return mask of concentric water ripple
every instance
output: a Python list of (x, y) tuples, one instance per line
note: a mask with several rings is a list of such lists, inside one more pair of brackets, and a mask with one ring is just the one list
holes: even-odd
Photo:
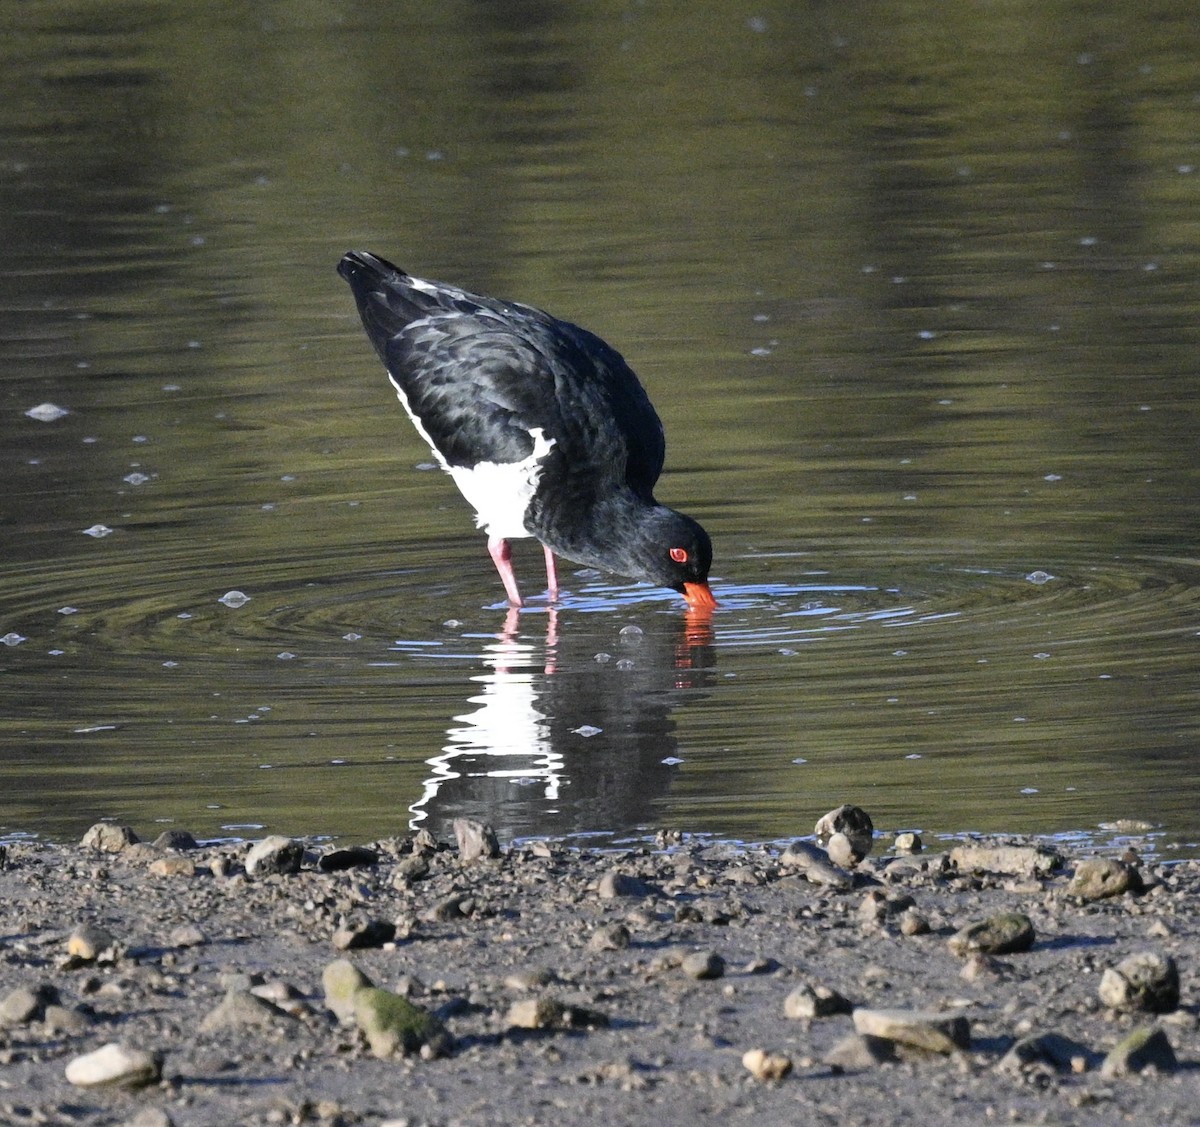
[[(503, 602), (479, 602), (497, 594), (485, 560), (476, 561), (456, 584), (423, 567), (344, 573), (344, 559), (311, 558), (225, 569), (237, 586), (213, 585), (209, 570), (167, 560), (130, 584), (126, 562), (24, 568), (19, 593), (0, 604), (0, 633), (19, 633), (26, 651), (76, 646), (128, 656), (156, 654), (179, 661), (198, 655), (210, 658), (248, 644), (314, 654), (340, 650), (339, 642), (386, 641), (399, 627), (411, 632), (413, 622), (473, 606), (472, 616), (503, 611)], [(805, 576), (804, 581), (714, 582), (722, 605), (712, 624), (718, 648), (769, 647), (809, 643), (835, 633), (867, 628), (929, 631), (951, 619), (977, 630), (995, 645), (1038, 631), (1062, 646), (1100, 639), (1185, 636), (1200, 628), (1200, 564), (1190, 560), (1150, 558), (1031, 571), (940, 566), (906, 573), (895, 585), (839, 582), (834, 575)], [(568, 586), (558, 606), (563, 616), (677, 612), (682, 603), (671, 593), (641, 585), (615, 584), (586, 574)], [(246, 601), (221, 602), (230, 591), (244, 593)], [(545, 604), (536, 597), (530, 600), (532, 614)], [(880, 560), (879, 573), (887, 575), (891, 561)]]
[(509, 833), (623, 831), (678, 820), (758, 840), (795, 826), (792, 806), (862, 798), (881, 821), (948, 831), (997, 828), (1074, 831), (1127, 815), (1167, 827), (1180, 842), (1200, 834), (1194, 814), (1160, 790), (1138, 796), (1145, 761), (1183, 757), (1179, 732), (1191, 730), (1191, 687), (1179, 681), (1181, 653), (1192, 659), (1200, 629), (1200, 568), (1191, 560), (1146, 558), (1022, 568), (876, 566), (888, 583), (865, 581), (871, 562), (857, 557), (855, 581), (809, 572), (793, 578), (794, 560), (745, 558), (755, 583), (715, 582), (721, 608), (708, 623), (689, 623), (673, 594), (583, 573), (553, 610), (537, 598), (518, 616), (501, 604), (485, 559), (465, 554), (450, 571), (408, 551), (403, 570), (383, 548), (364, 552), (360, 569), (318, 554), (221, 569), (230, 586), (213, 582), (210, 564), (167, 559), (129, 584), (129, 559), (24, 568), (19, 592), (0, 606), (0, 688), (13, 776), (24, 782), (8, 825), (71, 832), (100, 813), (154, 812), (212, 833), (236, 834), (244, 824), (367, 836), (468, 811), (500, 821)]

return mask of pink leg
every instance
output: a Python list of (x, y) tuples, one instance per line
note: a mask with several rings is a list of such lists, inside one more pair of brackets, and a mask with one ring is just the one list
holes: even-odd
[(511, 561), (511, 546), (507, 540), (497, 537), (488, 537), (488, 550), (500, 576), (511, 604), (516, 607), (520, 607), (524, 605), (519, 592)]
[(544, 550), (549, 597), (552, 601), (557, 599), (559, 591), (556, 568), (556, 563), (555, 558), (552, 552), (548, 547), (544, 546)]
[(519, 608), (511, 605), (507, 611), (503, 629), (498, 638), (507, 643), (516, 642), (520, 623), (520, 615)]

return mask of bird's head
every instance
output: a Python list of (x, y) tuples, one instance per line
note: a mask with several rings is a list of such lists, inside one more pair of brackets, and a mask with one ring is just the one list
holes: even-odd
[(634, 557), (639, 566), (639, 577), (661, 586), (669, 587), (681, 593), (691, 608), (708, 610), (718, 605), (707, 582), (712, 560), (712, 548), (709, 536), (700, 524), (687, 516), (666, 508), (656, 509), (647, 522)]

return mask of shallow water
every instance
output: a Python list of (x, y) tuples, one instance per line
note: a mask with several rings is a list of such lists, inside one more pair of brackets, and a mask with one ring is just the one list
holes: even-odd
[[(8, 9), (0, 42), (0, 461), (7, 489), (0, 501), (0, 832), (72, 837), (101, 816), (225, 837), (272, 831), (371, 837), (474, 813), (502, 834), (636, 834), (662, 825), (755, 841), (803, 832), (832, 804), (858, 801), (882, 828), (1101, 835), (1119, 818), (1147, 822), (1152, 849), (1199, 842), (1196, 655), (1200, 637), (1198, 341), (1200, 36), (1189, 5), (1044, 5), (1032, 10), (902, 4), (669, 11), (617, 4), (364, 11), (35, 1)], [(541, 305), (603, 334), (642, 374), (668, 429), (668, 467), (658, 495), (700, 519), (714, 536), (719, 610), (705, 629), (669, 594), (566, 568), (567, 597), (509, 616), (479, 533), (396, 405), (333, 266), (350, 245), (385, 253), (413, 271)], [(518, 574), (535, 590), (541, 553), (518, 544)], [(69, 413), (43, 421), (26, 413), (47, 402)]]

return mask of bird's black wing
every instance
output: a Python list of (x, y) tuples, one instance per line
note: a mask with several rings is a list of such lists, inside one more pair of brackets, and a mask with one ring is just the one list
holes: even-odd
[(619, 354), (594, 334), (532, 307), (473, 294), (446, 284), (413, 278), (384, 260), (364, 252), (349, 252), (338, 269), (351, 285), (368, 335), (415, 418), (448, 465), (472, 465), (481, 460), (504, 463), (524, 460), (534, 449), (530, 431), (539, 427), (555, 444), (548, 463), (574, 502), (587, 503), (589, 493), (625, 486), (647, 500), (663, 467), (665, 448), (662, 425), (640, 382)]
[(471, 466), (481, 461), (504, 463), (519, 462), (531, 454), (535, 444), (531, 432), (540, 427), (547, 437), (554, 437), (561, 421), (553, 397), (555, 380), (542, 355), (500, 321), (491, 322), (477, 314), (439, 314), (413, 323), (387, 341), (381, 353), (390, 376), (429, 439), (450, 466)]
[[(592, 416), (607, 420), (619, 436), (623, 449), (615, 469), (634, 493), (644, 500), (650, 500), (665, 459), (665, 439), (662, 423), (639, 380), (618, 352), (597, 336), (573, 324), (558, 321), (555, 327), (554, 369), (560, 375), (557, 394), (567, 417), (572, 414), (573, 400), (582, 394), (590, 400), (590, 409), (578, 412), (581, 417)], [(587, 381), (573, 381), (562, 373), (588, 372)]]

